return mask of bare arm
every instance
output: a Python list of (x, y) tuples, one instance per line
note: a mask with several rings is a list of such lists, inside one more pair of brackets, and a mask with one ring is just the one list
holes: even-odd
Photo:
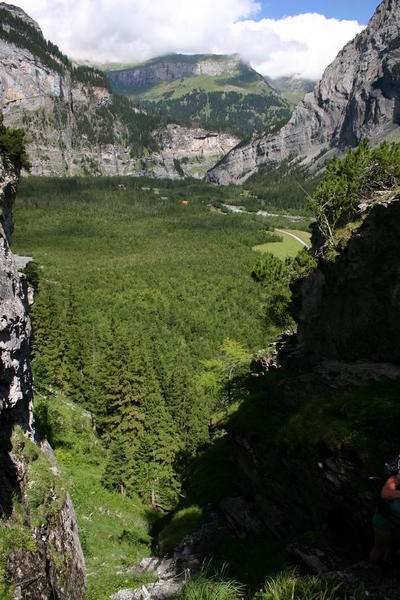
[(400, 490), (397, 490), (396, 487), (398, 482), (396, 476), (391, 476), (386, 482), (381, 491), (381, 498), (386, 501), (392, 501), (400, 499)]

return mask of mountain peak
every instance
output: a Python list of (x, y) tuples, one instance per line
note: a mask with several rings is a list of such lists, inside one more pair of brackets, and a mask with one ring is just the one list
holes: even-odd
[(39, 34), (43, 35), (40, 27), (37, 22), (28, 15), (24, 10), (17, 6), (3, 2), (0, 2), (0, 9), (7, 10), (12, 16), (20, 19), (26, 23), (34, 28)]
[(374, 146), (385, 140), (400, 139), (400, 3), (394, 0), (384, 0), (378, 7), (366, 28), (344, 47), (325, 71), (320, 81), (297, 107), (288, 123), (276, 135), (260, 136), (227, 155), (223, 161), (207, 175), (208, 180), (217, 183), (243, 182), (261, 166), (277, 163), (290, 158), (301, 157), (305, 163), (324, 157), (324, 161), (350, 147), (356, 147), (363, 138), (369, 138)]

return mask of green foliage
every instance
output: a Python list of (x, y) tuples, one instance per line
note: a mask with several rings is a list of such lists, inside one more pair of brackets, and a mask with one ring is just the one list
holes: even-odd
[(107, 78), (102, 71), (94, 68), (82, 65), (72, 69), (71, 73), (72, 75), (72, 80), (78, 82), (93, 86), (98, 87), (104, 88), (111, 92), (111, 87)]
[(23, 272), (26, 278), (28, 283), (33, 289), (35, 293), (38, 292), (40, 279), (39, 268), (35, 261), (30, 261), (23, 270)]
[(13, 449), (17, 456), (20, 455), (26, 464), (25, 486), (26, 494), (26, 504), (30, 516), (30, 520), (34, 527), (39, 527), (53, 521), (66, 501), (66, 491), (62, 479), (54, 474), (51, 469), (53, 466), (50, 459), (39, 447), (24, 436), (22, 431), (19, 427), (15, 427), (12, 437)]
[(316, 190), (310, 202), (310, 207), (316, 219), (319, 230), (324, 241), (335, 249), (337, 245), (336, 233), (338, 228), (342, 227), (348, 223), (359, 218), (359, 207), (361, 203), (372, 203), (379, 200), (390, 199), (390, 194), (398, 191), (400, 172), (400, 144), (383, 142), (378, 148), (371, 149), (368, 140), (363, 140), (356, 151), (350, 149), (344, 159), (335, 158), (329, 163), (322, 181)]
[(255, 600), (315, 600), (336, 600), (343, 599), (343, 594), (341, 590), (341, 585), (336, 586), (328, 584), (315, 576), (300, 576), (296, 570), (282, 572), (275, 576), (268, 578), (265, 584), (265, 591), (256, 595)]
[[(306, 168), (299, 165), (294, 166), (285, 161), (276, 165), (262, 168), (255, 174), (246, 181), (246, 187), (253, 200), (246, 199), (244, 202), (246, 206), (253, 206), (258, 209), (262, 209), (267, 210), (273, 208), (283, 210), (293, 214), (302, 214), (306, 215), (310, 210), (308, 206), (307, 199), (314, 191), (320, 180), (320, 176), (316, 176), (309, 173)], [(304, 223), (299, 223), (299, 228), (304, 227)], [(294, 226), (298, 227), (295, 222)]]
[(176, 597), (177, 600), (239, 600), (244, 597), (244, 586), (233, 580), (225, 579), (224, 574), (210, 574), (205, 570), (195, 579), (190, 581)]
[(312, 400), (289, 418), (279, 437), (281, 443), (293, 447), (307, 447), (312, 448), (323, 445), (332, 450), (336, 448), (348, 449), (355, 453), (365, 465), (368, 475), (375, 471), (379, 475), (382, 465), (396, 450), (400, 443), (399, 435), (395, 425), (399, 409), (398, 402), (399, 384), (395, 382), (380, 382), (367, 385), (348, 391), (339, 391), (329, 397)]
[(176, 512), (169, 523), (161, 532), (159, 536), (159, 548), (161, 554), (166, 554), (170, 552), (182, 541), (184, 537), (199, 529), (202, 524), (204, 519), (203, 510), (199, 507), (194, 505)]
[[(240, 63), (233, 71), (231, 65), (227, 65), (227, 71), (217, 76), (205, 75), (196, 75), (188, 69), (182, 77), (144, 87), (140, 84), (132, 83), (131, 77), (121, 77), (118, 71), (109, 72), (108, 76), (116, 93), (129, 96), (147, 109), (154, 110), (174, 121), (205, 127), (209, 129), (230, 131), (242, 139), (251, 135), (255, 132), (271, 132), (288, 121), (291, 111), (285, 99), (275, 92), (263, 77), (246, 64)], [(209, 60), (220, 63), (231, 61), (232, 57), (199, 55), (193, 56), (178, 55), (157, 58), (137, 67), (142, 70), (147, 67), (151, 69), (155, 64), (162, 62), (163, 65), (170, 63), (196, 64), (200, 60)], [(134, 68), (122, 70), (122, 74), (136, 70)]]
[(184, 172), (181, 166), (181, 164), (179, 160), (178, 159), (174, 159), (174, 167), (176, 171), (180, 176), (184, 177)]
[(296, 280), (306, 276), (316, 267), (316, 261), (310, 252), (304, 248), (293, 258), (286, 259), (284, 262), (272, 254), (267, 252), (258, 261), (253, 268), (252, 273), (253, 279), (262, 285), (264, 292), (264, 303), (262, 308), (263, 316), (267, 327), (275, 327), (279, 332), (280, 330), (294, 327), (294, 321), (291, 315), (290, 307), (291, 305), (291, 286)]
[[(229, 131), (241, 138), (245, 138), (255, 132), (271, 132), (275, 129), (284, 125), (290, 117), (291, 112), (286, 102), (278, 95), (271, 94), (266, 95), (262, 92), (252, 93), (246, 93), (235, 91), (208, 91), (201, 88), (201, 83), (193, 82), (197, 89), (191, 89), (184, 95), (177, 98), (169, 96), (171, 92), (165, 92), (164, 97), (158, 101), (146, 100), (141, 100), (141, 104), (149, 109), (165, 114), (172, 120), (193, 125), (193, 123), (211, 130)], [(228, 87), (232, 85), (229, 80), (223, 83)], [(244, 81), (235, 80), (236, 85), (240, 85)]]
[(243, 375), (248, 372), (251, 358), (251, 354), (240, 344), (234, 340), (226, 338), (221, 346), (219, 355), (215, 358), (203, 361), (204, 370), (201, 374), (199, 380), (207, 393), (211, 394), (220, 399), (220, 405), (225, 407), (230, 405), (241, 392), (241, 385)]
[(13, 499), (13, 509), (10, 518), (1, 517), (0, 522), (0, 597), (4, 600), (11, 600), (13, 596), (13, 587), (11, 583), (9, 575), (10, 567), (10, 556), (16, 553), (22, 553), (26, 554), (36, 552), (36, 546), (32, 538), (32, 532), (26, 523), (26, 515), (19, 498), (16, 494)]
[(25, 135), (23, 129), (14, 129), (5, 127), (3, 123), (3, 116), (0, 111), (0, 152), (4, 153), (16, 166), (19, 169), (23, 168), (28, 171), (30, 170), (30, 163), (25, 149), (24, 138)]
[(144, 557), (151, 554), (148, 526), (148, 515), (136, 494), (132, 493), (130, 497), (124, 497), (120, 492), (104, 487), (101, 481), (107, 462), (107, 451), (93, 429), (94, 421), (93, 416), (78, 405), (71, 402), (60, 394), (56, 398), (37, 396), (35, 402), (35, 417), (42, 435), (46, 435), (53, 447), (76, 511), (79, 529), (79, 534), (85, 558), (88, 575), (87, 600), (107, 600), (111, 594), (123, 588), (138, 587), (144, 582), (128, 571)]
[[(179, 490), (193, 459), (210, 440), (209, 424), (214, 412), (239, 395), (241, 376), (247, 372), (252, 350), (264, 345), (264, 335), (258, 326), (256, 313), (262, 294), (249, 276), (254, 255), (251, 247), (264, 236), (265, 224), (260, 219), (248, 216), (225, 215), (207, 210), (211, 195), (230, 193), (197, 183), (183, 184), (160, 183), (157, 196), (143, 180), (123, 179), (75, 179), (50, 181), (34, 179), (24, 180), (15, 212), (16, 230), (14, 244), (22, 253), (32, 253), (41, 266), (40, 290), (33, 307), (35, 335), (32, 361), (36, 392), (47, 396), (57, 386), (72, 399), (92, 412), (107, 450), (102, 481), (109, 489), (131, 494), (138, 490), (145, 503), (169, 509), (176, 504)], [(199, 365), (214, 357), (218, 364), (218, 374), (199, 372)], [(181, 207), (182, 196), (190, 199), (189, 207)], [(43, 423), (47, 415), (43, 413), (38, 416)], [(126, 189), (117, 188), (121, 180)], [(224, 343), (228, 332), (232, 339)]]
[(265, 294), (264, 298), (263, 313), (267, 326), (273, 326), (279, 329), (284, 329), (294, 325), (288, 309), (291, 299), (291, 295), (289, 285), (291, 272), (288, 265), (272, 254), (266, 253), (263, 258), (258, 260), (252, 271), (252, 277), (258, 282), (262, 283)]

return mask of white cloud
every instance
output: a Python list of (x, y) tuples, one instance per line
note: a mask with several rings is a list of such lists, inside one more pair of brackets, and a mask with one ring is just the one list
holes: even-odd
[(123, 62), (133, 62), (172, 52), (195, 53), (239, 53), (264, 75), (274, 76), (296, 74), (317, 79), (345, 43), (363, 28), (355, 21), (328, 19), (319, 14), (311, 13), (276, 20), (270, 19), (255, 20), (261, 6), (254, 0), (198, 0), (194, 2), (187, 0), (78, 0), (17, 0), (18, 5), (39, 22), (47, 38), (58, 44), (61, 49), (71, 57), (100, 62), (114, 61)]

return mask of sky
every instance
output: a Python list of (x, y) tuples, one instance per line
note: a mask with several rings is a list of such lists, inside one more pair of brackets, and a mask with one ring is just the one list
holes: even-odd
[(379, 2), (375, 0), (276, 0), (26, 0), (13, 0), (12, 3), (21, 7), (39, 23), (46, 37), (72, 58), (104, 64), (108, 62), (127, 63), (139, 62), (168, 53), (179, 52), (187, 54), (200, 53), (239, 54), (263, 75), (272, 77), (296, 75), (317, 80), (343, 46), (365, 27)]

